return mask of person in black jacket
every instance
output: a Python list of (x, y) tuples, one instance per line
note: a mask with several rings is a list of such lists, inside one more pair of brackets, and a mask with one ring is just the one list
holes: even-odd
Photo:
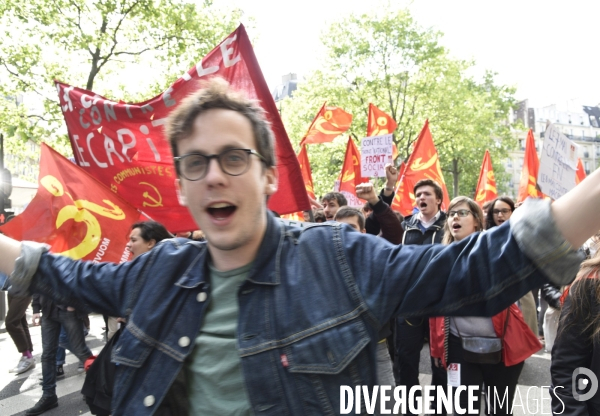
[[(441, 209), (443, 198), (443, 191), (440, 185), (434, 180), (426, 179), (417, 182), (413, 189), (419, 213), (406, 217), (402, 223), (403, 231), (400, 243), (408, 245), (441, 244), (443, 238), (446, 215)], [(419, 369), (420, 353), (425, 340), (429, 333), (428, 319), (415, 319), (409, 320), (399, 317), (396, 321), (394, 331), (394, 376), (397, 386), (405, 385), (408, 391), (412, 386), (419, 385)], [(394, 186), (398, 177), (398, 171), (389, 164), (386, 168), (386, 185), (380, 194), (381, 201), (391, 204), (394, 197)], [(435, 366), (432, 361), (432, 385), (438, 385), (445, 386), (447, 381), (445, 371)], [(366, 225), (367, 232), (373, 234), (379, 234), (380, 226), (373, 214), (367, 218)]]
[(599, 386), (600, 376), (600, 254), (596, 253), (593, 258), (584, 262), (575, 282), (570, 288), (562, 309), (557, 335), (552, 352), (551, 373), (552, 385), (550, 389), (552, 400), (552, 410), (555, 415), (559, 414), (573, 416), (600, 416), (600, 391)]

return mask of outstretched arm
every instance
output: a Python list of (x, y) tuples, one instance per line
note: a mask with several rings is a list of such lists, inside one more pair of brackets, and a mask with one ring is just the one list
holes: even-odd
[(579, 247), (590, 237), (600, 229), (600, 212), (597, 207), (600, 207), (600, 169), (598, 169), (565, 195), (557, 200), (552, 205), (552, 212), (557, 227), (561, 232), (567, 241), (574, 247)]
[(0, 272), (9, 275), (13, 272), (16, 259), (19, 257), (21, 249), (21, 244), (17, 241), (5, 236), (0, 234), (0, 253)]

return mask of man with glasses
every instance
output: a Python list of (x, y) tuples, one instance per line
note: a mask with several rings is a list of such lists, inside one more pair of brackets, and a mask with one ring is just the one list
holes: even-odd
[[(356, 233), (336, 222), (302, 229), (283, 225), (268, 212), (266, 199), (278, 189), (272, 133), (258, 104), (230, 91), (224, 80), (210, 80), (203, 89), (181, 102), (168, 119), (166, 131), (175, 156), (181, 202), (187, 206), (208, 241), (196, 242), (183, 239), (165, 239), (150, 252), (120, 265), (76, 261), (47, 253), (46, 246), (0, 237), (0, 272), (7, 273), (15, 293), (39, 292), (52, 296), (59, 302), (129, 319), (111, 358), (117, 365), (112, 415), (189, 414), (224, 415), (316, 415), (341, 413), (341, 386), (375, 386), (376, 379), (375, 353), (378, 329), (394, 315), (413, 317), (436, 315), (489, 316), (501, 311), (527, 291), (549, 279), (560, 284), (577, 269), (581, 258), (568, 245), (579, 246), (588, 236), (587, 230), (600, 229), (600, 217), (590, 208), (600, 204), (599, 174), (577, 186), (583, 190), (552, 205), (532, 202), (512, 224), (479, 237), (448, 246), (396, 246), (373, 236)], [(503, 247), (503, 255), (489, 256), (490, 247)], [(573, 224), (572, 218), (583, 218), (583, 224)]]

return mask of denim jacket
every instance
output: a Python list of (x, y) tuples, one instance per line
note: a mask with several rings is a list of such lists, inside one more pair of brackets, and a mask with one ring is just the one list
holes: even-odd
[[(285, 226), (270, 215), (265, 236), (246, 282), (239, 289), (238, 349), (249, 399), (255, 415), (331, 415), (340, 413), (340, 386), (376, 385), (375, 351), (378, 329), (394, 315), (409, 317), (450, 315), (491, 316), (506, 308), (530, 290), (550, 280), (559, 284), (574, 276), (581, 259), (554, 227), (548, 204), (538, 203), (518, 210), (509, 223), (451, 245), (397, 246), (376, 237), (352, 231), (346, 224), (330, 223), (303, 229)], [(24, 244), (11, 279), (14, 290), (39, 292), (55, 297), (57, 301), (72, 304), (76, 298), (88, 309), (114, 316), (128, 316), (128, 323), (111, 357), (118, 364), (113, 399), (114, 415), (149, 415), (154, 413), (183, 367), (201, 327), (203, 313), (211, 295), (207, 264), (208, 252), (206, 244), (179, 239), (161, 241), (152, 251), (121, 265), (82, 262), (46, 253), (34, 244)]]

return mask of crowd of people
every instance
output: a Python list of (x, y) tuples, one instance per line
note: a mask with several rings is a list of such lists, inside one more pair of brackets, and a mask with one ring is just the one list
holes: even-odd
[[(600, 376), (598, 344), (600, 325), (597, 237), (589, 239), (600, 226), (600, 172), (596, 172), (555, 203), (530, 199), (518, 209), (510, 198), (500, 197), (482, 210), (471, 198), (461, 196), (451, 201), (446, 212), (442, 210), (442, 188), (433, 180), (421, 180), (415, 186), (416, 212), (404, 219), (390, 209), (398, 174), (396, 167), (386, 166), (386, 184), (379, 194), (370, 182), (357, 186), (356, 195), (368, 202), (361, 209), (349, 207), (343, 193), (331, 192), (321, 198), (322, 208), (311, 215), (323, 225), (298, 228), (277, 220), (267, 209), (268, 197), (278, 190), (273, 135), (259, 104), (232, 91), (224, 81), (215, 78), (175, 109), (166, 123), (166, 135), (171, 145), (181, 198), (203, 233), (195, 239), (193, 231), (178, 239), (165, 232), (148, 233), (148, 224), (136, 224), (131, 232), (132, 260), (121, 265), (84, 263), (49, 253), (47, 246), (0, 237), (0, 272), (8, 276), (11, 334), (22, 357), (13, 371), (21, 374), (35, 366), (24, 313), (32, 295), (41, 296), (43, 396), (26, 415), (37, 415), (57, 406), (56, 377), (60, 372), (56, 354), (59, 346), (67, 347), (83, 363), (92, 361), (85, 343), (85, 314), (92, 311), (114, 318), (108, 326), (115, 335), (92, 364), (83, 390), (93, 414), (134, 415), (286, 415), (320, 415), (341, 413), (340, 387), (386, 385), (411, 387), (419, 385), (419, 361), (422, 348), (429, 340), (433, 386), (474, 386), (508, 391), (509, 401), (486, 406), (488, 414), (511, 415), (511, 403), (524, 360), (542, 348), (535, 293), (542, 293), (552, 309), (561, 310), (553, 348), (552, 377), (555, 386), (571, 386), (569, 375), (578, 367), (587, 367)], [(566, 387), (552, 396), (556, 413), (565, 405), (564, 414), (599, 415), (599, 394), (584, 401)], [(357, 402), (357, 413), (365, 412), (365, 403)], [(465, 394), (455, 404), (464, 407)], [(59, 341), (62, 326), (67, 340)]]

